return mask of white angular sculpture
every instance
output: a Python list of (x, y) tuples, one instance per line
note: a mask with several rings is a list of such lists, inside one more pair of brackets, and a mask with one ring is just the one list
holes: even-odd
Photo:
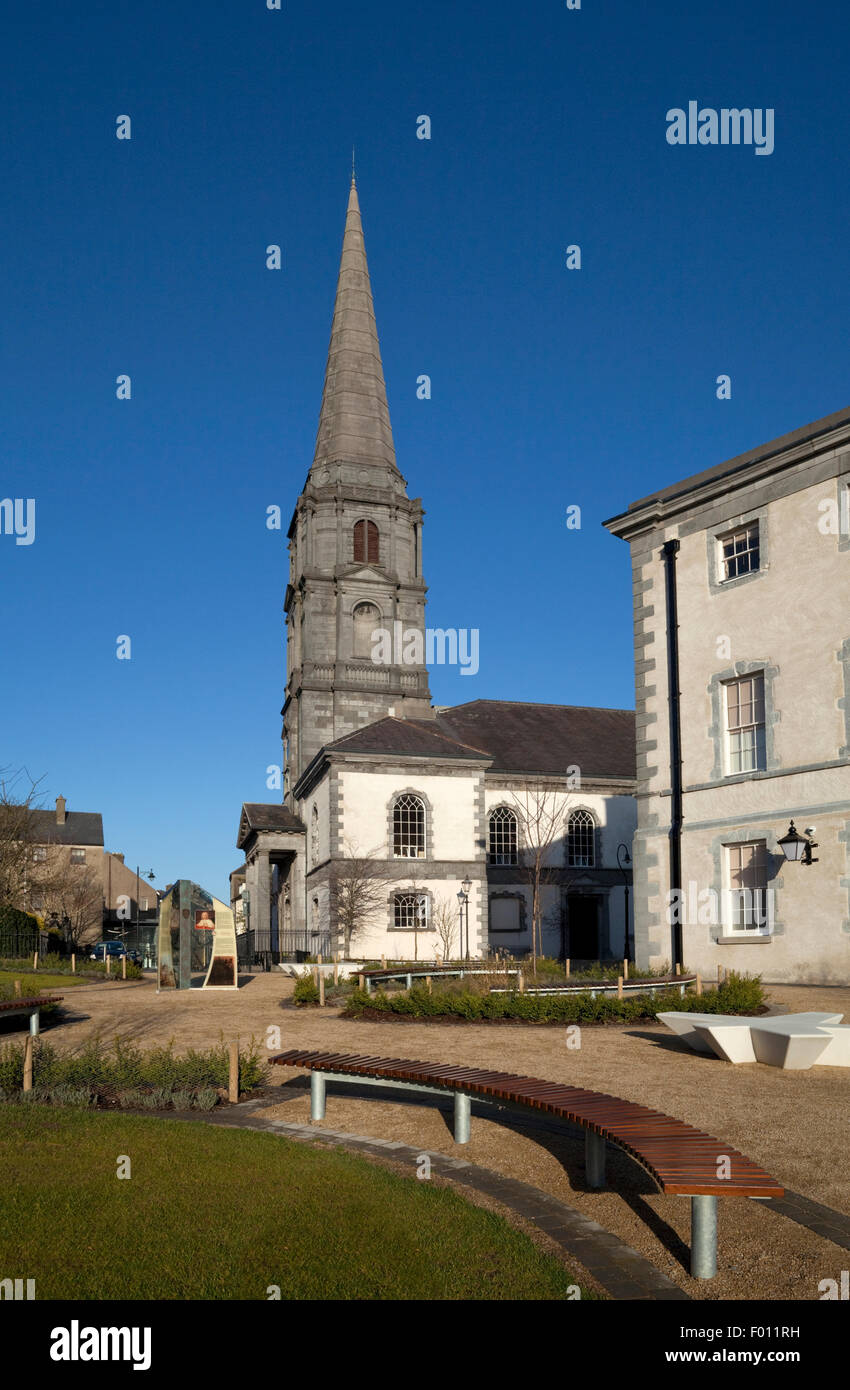
[(657, 1013), (658, 1018), (695, 1051), (713, 1054), (733, 1064), (760, 1062), (785, 1069), (808, 1069), (813, 1065), (850, 1066), (850, 1026), (841, 1024), (842, 1014), (808, 1012), (761, 1018), (676, 1012)]

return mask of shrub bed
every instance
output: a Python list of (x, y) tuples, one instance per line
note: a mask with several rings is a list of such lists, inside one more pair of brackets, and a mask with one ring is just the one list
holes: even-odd
[[(96, 961), (78, 953), (75, 962), (76, 970), (72, 973), (70, 957), (51, 952), (39, 957), (38, 971), (33, 971), (33, 956), (22, 958), (0, 958), (0, 972), (34, 975), (43, 973), (75, 977), (86, 976), (101, 979), (122, 979), (122, 959), (112, 959), (108, 977), (106, 969), (106, 962)], [(127, 959), (126, 978), (135, 980), (144, 978), (144, 973), (141, 967)]]
[[(120, 1039), (107, 1046), (97, 1037), (74, 1054), (61, 1053), (49, 1042), (37, 1038), (33, 1051), (33, 1095), (37, 1092), (44, 1098), (54, 1099), (69, 1089), (89, 1092), (88, 1104), (116, 1103), (129, 1092), (157, 1096), (164, 1106), (173, 1104), (175, 1093), (199, 1095), (227, 1087), (229, 1078), (229, 1051), (225, 1044), (203, 1051), (192, 1050), (176, 1056), (171, 1044), (145, 1051)], [(0, 1049), (0, 1091), (7, 1097), (23, 1091), (24, 1043), (10, 1043)], [(266, 1066), (257, 1044), (252, 1041), (250, 1048), (240, 1053), (239, 1082), (242, 1093), (261, 1087), (267, 1078)], [(154, 1103), (143, 1100), (140, 1104), (159, 1108)]]
[(659, 990), (653, 995), (641, 994), (620, 998), (580, 992), (570, 995), (532, 995), (515, 992), (488, 994), (466, 990), (445, 990), (436, 988), (430, 995), (424, 986), (416, 985), (404, 994), (388, 994), (380, 989), (370, 996), (358, 989), (351, 995), (343, 1012), (344, 1017), (365, 1019), (389, 1016), (416, 1018), (456, 1018), (471, 1021), (492, 1021), (513, 1020), (537, 1023), (579, 1023), (594, 1024), (653, 1021), (658, 1012), (671, 1010), (731, 1014), (757, 1013), (765, 1006), (760, 977), (740, 976), (731, 972), (726, 981), (715, 991), (698, 996), (693, 992), (679, 993), (679, 989)]

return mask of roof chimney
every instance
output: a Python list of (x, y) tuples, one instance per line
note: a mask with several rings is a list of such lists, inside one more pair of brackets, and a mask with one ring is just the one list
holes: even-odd
[(64, 825), (67, 819), (66, 806), (66, 802), (63, 796), (56, 797), (56, 824)]

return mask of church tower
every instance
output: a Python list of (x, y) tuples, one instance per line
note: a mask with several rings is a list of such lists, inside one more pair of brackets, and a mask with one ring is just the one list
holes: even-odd
[[(283, 718), (285, 795), (288, 804), (297, 781), (321, 747), (391, 713), (400, 718), (429, 718), (433, 716), (425, 658), (425, 585), (422, 575), (422, 500), (410, 499), (396, 461), (355, 181), (352, 177), (314, 460), (289, 528), (290, 573), (284, 606), (287, 624), (287, 679)], [(371, 635), (379, 629), (390, 635), (382, 642)]]

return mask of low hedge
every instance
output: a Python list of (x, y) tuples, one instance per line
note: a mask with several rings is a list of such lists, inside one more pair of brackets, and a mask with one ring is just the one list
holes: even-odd
[[(37, 971), (33, 972), (33, 960), (31, 956), (20, 958), (0, 958), (0, 972), (15, 972), (31, 974), (44, 972), (54, 974), (97, 977), (122, 980), (122, 962), (120, 958), (111, 958), (108, 978), (106, 968), (106, 962), (92, 960), (86, 955), (78, 953), (75, 962), (76, 969), (72, 973), (70, 957), (51, 952), (40, 956)], [(141, 967), (128, 959), (126, 970), (126, 979), (144, 979), (144, 973)]]
[(415, 985), (405, 994), (388, 994), (380, 989), (371, 995), (359, 990), (352, 994), (343, 1012), (344, 1017), (365, 1018), (383, 1015), (417, 1018), (453, 1017), (473, 1021), (515, 1020), (538, 1023), (630, 1023), (654, 1020), (657, 1013), (663, 1011), (684, 1011), (737, 1014), (756, 1013), (765, 1005), (760, 977), (740, 976), (730, 972), (726, 982), (715, 991), (698, 996), (691, 991), (681, 995), (676, 988), (656, 991), (655, 995), (639, 994), (622, 998), (583, 991), (567, 995), (537, 995), (515, 992), (484, 994), (467, 991), (447, 992), (436, 988), (430, 995), (425, 986)]
[[(229, 1050), (225, 1044), (203, 1051), (193, 1050), (176, 1056), (171, 1045), (144, 1050), (119, 1038), (107, 1046), (97, 1037), (75, 1053), (61, 1053), (50, 1043), (39, 1037), (33, 1049), (33, 1084), (38, 1088), (72, 1087), (113, 1094), (145, 1087), (167, 1091), (201, 1091), (207, 1088), (228, 1086), (229, 1076)], [(24, 1043), (10, 1043), (0, 1049), (0, 1090), (7, 1092), (23, 1089)], [(240, 1052), (239, 1073), (240, 1091), (245, 1092), (258, 1088), (267, 1078), (266, 1066), (257, 1044), (253, 1040), (250, 1048)]]

